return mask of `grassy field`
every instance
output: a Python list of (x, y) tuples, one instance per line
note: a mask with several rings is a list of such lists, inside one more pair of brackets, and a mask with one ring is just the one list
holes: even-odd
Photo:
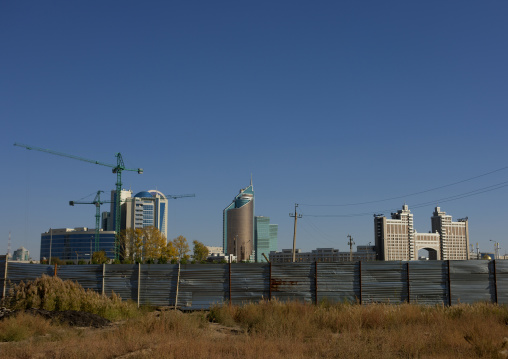
[(482, 303), (449, 307), (430, 307), (414, 305), (313, 305), (297, 303), (264, 302), (242, 306), (219, 306), (208, 312), (183, 313), (178, 311), (145, 312), (103, 329), (82, 329), (53, 324), (44, 319), (23, 314), (0, 322), (0, 357), (5, 358), (504, 358), (503, 339), (508, 336), (508, 309), (504, 306)]

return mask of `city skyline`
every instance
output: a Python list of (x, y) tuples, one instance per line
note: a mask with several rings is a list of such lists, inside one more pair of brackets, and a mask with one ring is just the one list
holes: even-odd
[(40, 234), (51, 228), (94, 227), (94, 206), (68, 206), (69, 201), (115, 188), (117, 177), (109, 168), (12, 146), (19, 142), (113, 164), (119, 151), (127, 168), (144, 168), (144, 174), (122, 173), (123, 189), (153, 188), (165, 194), (196, 193), (195, 199), (168, 201), (168, 240), (181, 235), (214, 247), (222, 244), (222, 211), (239, 185), (246, 182), (252, 173), (256, 187), (256, 214), (266, 214), (278, 227), (278, 249), (292, 248), (294, 203), (303, 216), (298, 221), (296, 247), (304, 251), (329, 247), (347, 251), (347, 234), (353, 236), (357, 245), (374, 243), (373, 213), (388, 216), (406, 202), (415, 217), (414, 227), (420, 234), (427, 231), (431, 211), (438, 205), (456, 218), (469, 217), (469, 243), (479, 242), (481, 252), (493, 252), (494, 243), (499, 241), (502, 255), (508, 247), (505, 228), (507, 184), (506, 143), (508, 103), (508, 48), (506, 44), (508, 3), (445, 2), (408, 3), (399, 1), (348, 3), (325, 1), (318, 4), (263, 2), (245, 4), (232, 1), (183, 3), (114, 4), (91, 1), (84, 3), (5, 2), (0, 13), (0, 43), (4, 53), (0, 76), (0, 116), (4, 125), (1, 131), (4, 205), (0, 212), (0, 253), (7, 251), (9, 230), (13, 248), (26, 247), (34, 259), (39, 257)]

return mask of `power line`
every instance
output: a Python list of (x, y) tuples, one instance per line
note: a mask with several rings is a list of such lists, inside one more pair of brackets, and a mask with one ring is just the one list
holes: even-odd
[(378, 200), (363, 202), (343, 204), (299, 204), (302, 206), (309, 206), (332, 207), (340, 207), (360, 205), (370, 204), (388, 201), (398, 199), (404, 198), (421, 194), (445, 188), (466, 182), (489, 175), (498, 172), (508, 169), (508, 166), (506, 166), (483, 174), (482, 174), (462, 180), (448, 184), (409, 194)]
[[(497, 184), (481, 188), (475, 190), (452, 196), (430, 201), (420, 203), (410, 206), (413, 208), (419, 208), (427, 206), (433, 204), (453, 201), (496, 190), (503, 188), (508, 186), (508, 180)], [(306, 217), (347, 217), (370, 216), (374, 213), (384, 213), (393, 212), (398, 209), (386, 209), (384, 210), (379, 210), (375, 211), (352, 214), (345, 214), (341, 215), (329, 214), (319, 215), (305, 214)]]

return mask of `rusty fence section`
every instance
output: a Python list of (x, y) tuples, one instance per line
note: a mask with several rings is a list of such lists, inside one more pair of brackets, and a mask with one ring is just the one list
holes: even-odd
[(367, 304), (372, 303), (415, 303), (432, 305), (439, 304), (449, 305), (485, 301), (508, 305), (508, 261), (499, 260), (449, 261), (367, 262), (310, 263), (188, 264), (67, 265), (56, 268), (52, 265), (28, 264), (9, 262), (5, 256), (0, 256), (0, 294), (4, 297), (12, 286), (22, 281), (32, 280), (45, 274), (76, 281), (84, 287), (109, 296), (114, 292), (126, 300), (132, 300), (141, 305), (172, 306), (190, 310), (207, 309), (214, 305), (229, 303), (237, 305), (264, 300), (276, 300), (283, 301), (294, 300), (306, 303), (343, 302)]

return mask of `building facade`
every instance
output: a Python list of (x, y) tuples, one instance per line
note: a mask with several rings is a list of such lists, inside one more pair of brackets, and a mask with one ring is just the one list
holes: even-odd
[(424, 249), (428, 251), (430, 260), (465, 260), (469, 259), (469, 242), (468, 223), (467, 218), (459, 220), (459, 222), (452, 222), (452, 217), (441, 211), (440, 207), (436, 207), (432, 218), (431, 216), (432, 228), (432, 232), (428, 233), (419, 233), (414, 230), (413, 221), (413, 215), (406, 204), (401, 210), (391, 214), (391, 218), (389, 219), (381, 215), (375, 215), (374, 220), (375, 246), (378, 259), (387, 261), (396, 260), (418, 260), (418, 251)]
[(122, 210), (124, 211), (123, 218), (125, 218), (125, 222), (122, 227), (123, 229), (130, 228), (136, 229), (151, 226), (156, 227), (167, 239), (168, 207), (168, 200), (164, 194), (156, 190), (151, 190), (147, 191), (142, 191), (131, 197), (126, 198)]
[[(303, 252), (299, 249), (295, 249), (295, 262), (347, 262), (352, 260), (353, 262), (358, 261), (372, 261), (376, 260), (376, 252), (374, 246), (357, 246), (357, 251), (352, 253), (348, 252), (342, 252), (337, 249), (331, 248), (318, 248), (309, 252)], [(284, 249), (280, 252), (271, 251), (269, 257), (271, 263), (287, 263), (292, 262), (292, 249)]]
[(278, 224), (270, 224), (270, 218), (262, 216), (255, 216), (254, 233), (254, 250), (255, 262), (267, 262), (263, 255), (263, 253), (268, 257), (269, 253), (273, 251), (277, 251), (277, 244)]
[(240, 190), (238, 195), (234, 198), (230, 205), (223, 210), (223, 246), (226, 255), (232, 254), (236, 257), (238, 261), (249, 261), (254, 260), (254, 193), (252, 179), (249, 186)]
[[(67, 228), (57, 229), (51, 229), (47, 232), (41, 234), (41, 240), (40, 257), (41, 263), (44, 259), (57, 258), (61, 260), (82, 260), (89, 261), (93, 253), (93, 248), (95, 233), (95, 229), (89, 229), (85, 227), (71, 229)], [(107, 257), (111, 259), (115, 258), (115, 231), (100, 231), (99, 251), (105, 251)]]
[(29, 252), (26, 248), (22, 247), (18, 248), (20, 249), (15, 250), (12, 256), (12, 260), (14, 261), (18, 261), (27, 262), (31, 260)]

